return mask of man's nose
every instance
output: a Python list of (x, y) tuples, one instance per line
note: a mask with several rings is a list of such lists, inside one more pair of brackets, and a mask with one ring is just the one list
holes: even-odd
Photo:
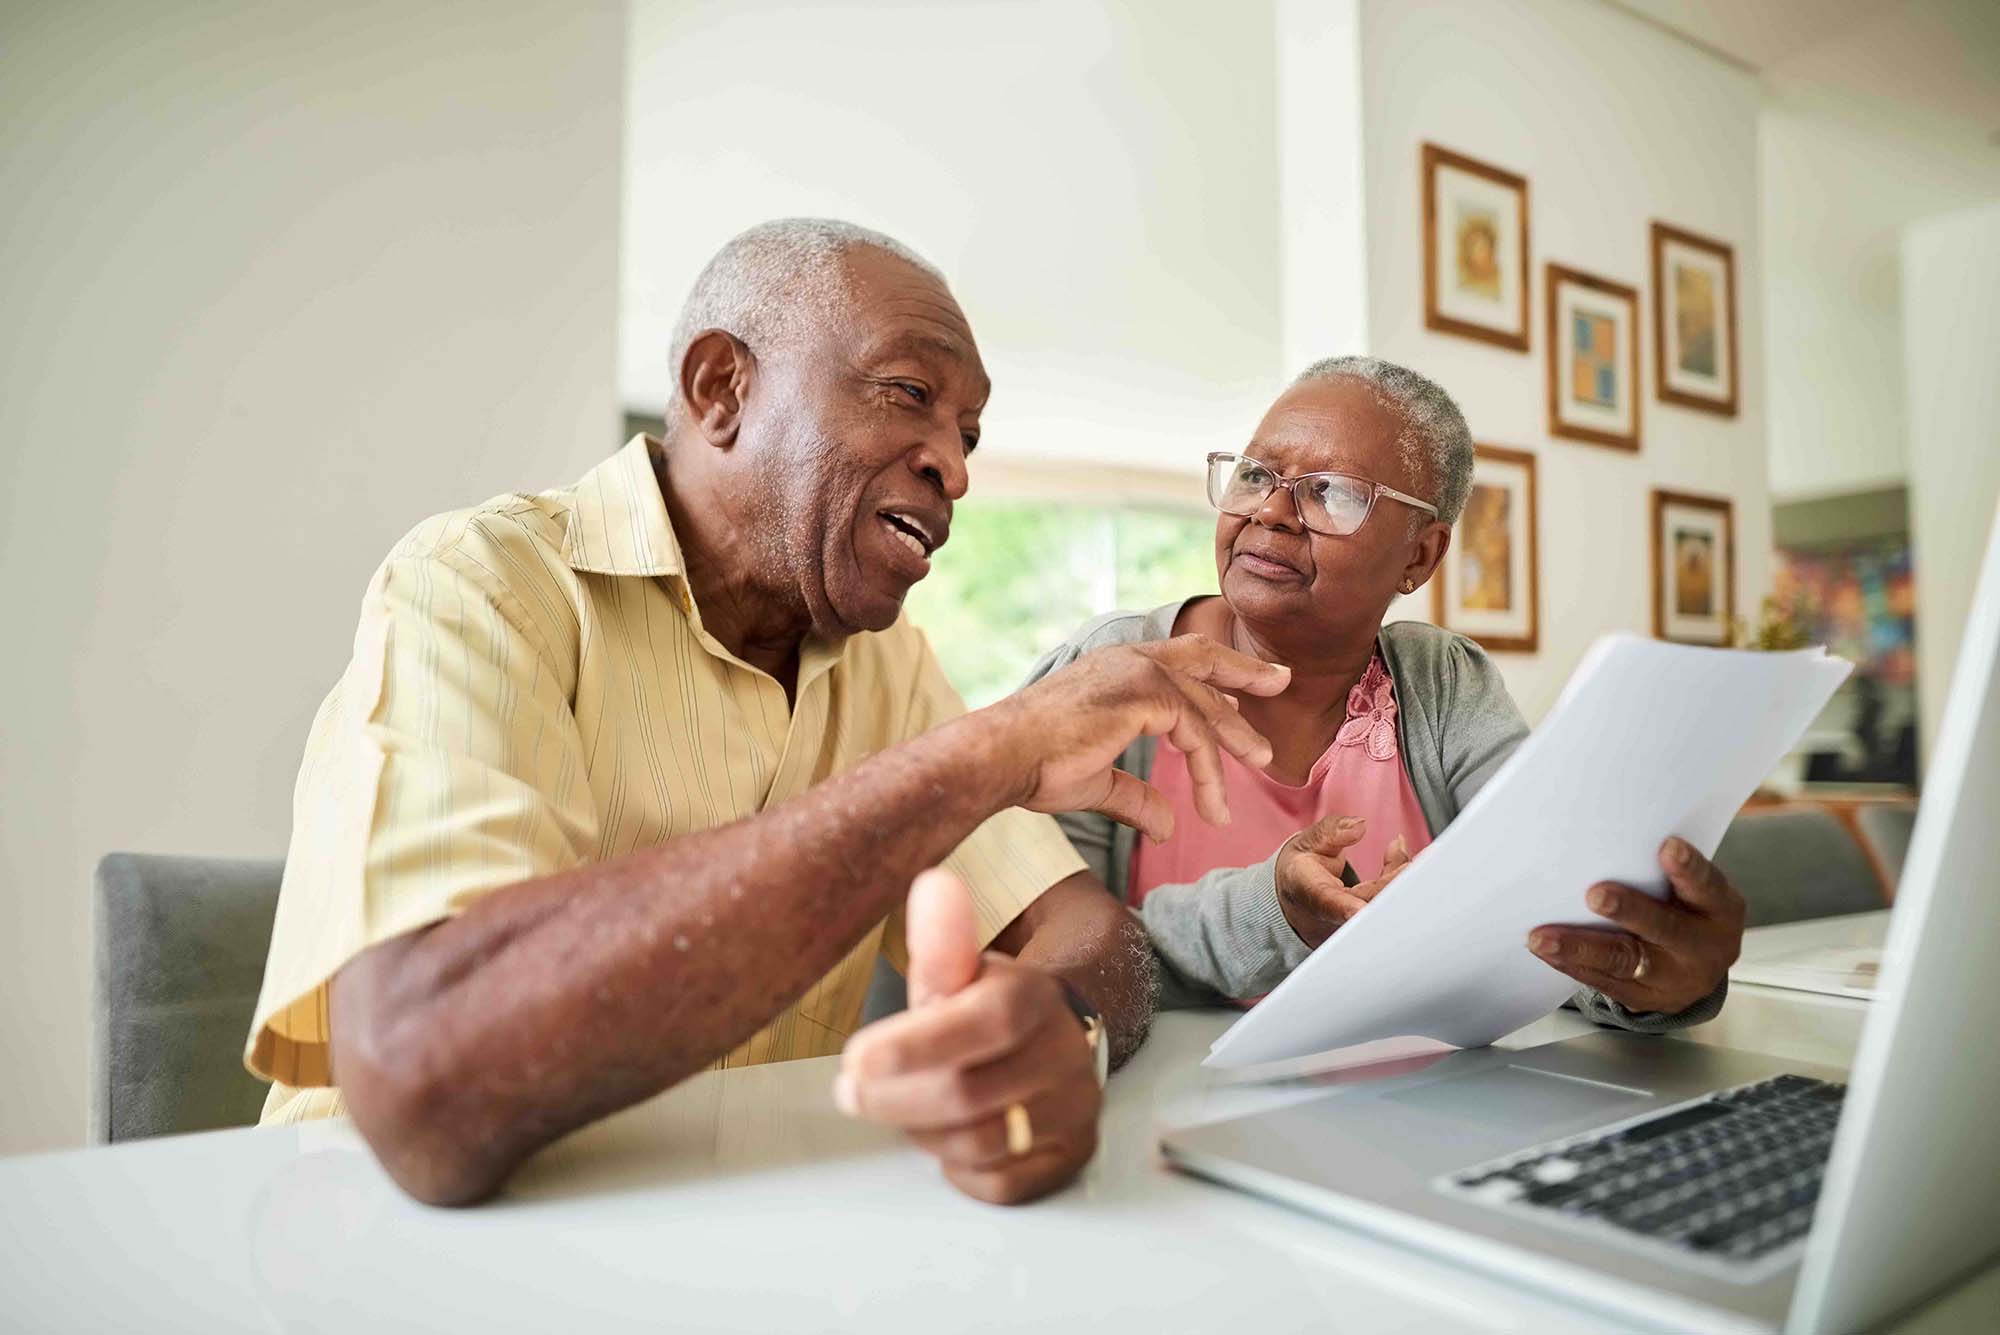
[(951, 434), (928, 437), (913, 450), (910, 459), (912, 470), (935, 485), (948, 500), (957, 501), (965, 495), (970, 484), (964, 444), (954, 429)]

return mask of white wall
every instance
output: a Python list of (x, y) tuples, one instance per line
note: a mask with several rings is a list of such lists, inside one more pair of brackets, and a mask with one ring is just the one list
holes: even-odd
[(1276, 6), (1278, 141), (1280, 146), (1278, 212), (1281, 226), (1283, 374), (1288, 378), (1318, 359), (1367, 347), (1369, 326), (1369, 272), (1365, 206), (1368, 196), (1361, 72), (1361, 0), (1280, 0)]
[[(1735, 502), (1738, 614), (1750, 615), (1767, 588), (1770, 534), (1765, 452), (1757, 146), (1758, 87), (1753, 77), (1621, 10), (1590, 0), (1424, 0), (1367, 0), (1361, 14), (1371, 352), (1425, 370), (1459, 398), (1477, 439), (1538, 454), (1542, 598), (1539, 654), (1498, 656), (1510, 688), (1532, 721), (1546, 711), (1590, 640), (1609, 630), (1651, 631), (1649, 489), (1656, 486), (1728, 496)], [(1428, 140), (1523, 174), (1531, 182), (1531, 350), (1527, 355), (1427, 330), (1423, 326), (1419, 145)], [(1546, 420), (1544, 264), (1551, 260), (1637, 287), (1641, 294), (1642, 451), (1638, 455), (1550, 438)], [(1654, 397), (1649, 222), (1657, 217), (1735, 246), (1741, 384), (1739, 416), (1727, 419), (1661, 403)], [(1428, 617), (1429, 589), (1393, 608), (1390, 616)]]
[(1902, 328), (1896, 211), (1884, 212), (1905, 177), (1842, 125), (1777, 103), (1766, 108), (1761, 129), (1767, 325), (1765, 341), (1769, 368), (1769, 454), (1772, 491), (1779, 498), (1810, 497), (1898, 484), (1906, 477)]
[(1903, 229), (1916, 220), (2000, 198), (2000, 157), (1982, 137), (1970, 143), (1919, 111), (1880, 99), (1837, 99), (1822, 90), (1792, 88), (1780, 70), (1768, 94), (1761, 125), (1771, 489), (1779, 499), (1835, 494), (1901, 483), (1908, 472), (1900, 250)]
[(564, 482), (617, 444), (614, 385), (623, 13), (618, 3), (274, 4), (236, 0), (193, 7), (132, 0), (12, 11), (0, 50), (0, 192), (9, 218), (0, 263), (0, 586), (12, 625), (0, 690), (0, 1153), (80, 1142), (84, 1124), (89, 868), (108, 849), (272, 856), (286, 847), (290, 787), (312, 710), (343, 664), (365, 578), (395, 536), (426, 513), (498, 492)]
[(916, 0), (828, 0), (808, 6), (780, 0), (634, 0), (630, 41), (621, 386), (627, 405), (656, 410), (670, 382), (663, 356), (673, 318), (701, 263), (736, 230), (770, 216), (828, 213), (882, 229), (910, 243), (946, 270), (971, 321), (996, 386), (981, 453), (1104, 459), (1197, 471), (1203, 452), (1239, 442), (1256, 422), (1281, 370), (1273, 20), (1270, 0), (1219, 6), (1200, 0), (968, 0), (943, 6)]
[(1925, 221), (1908, 228), (1902, 244), (1903, 331), (1908, 399), (1910, 487), (1917, 626), (1921, 754), (1927, 760), (1934, 752), (1937, 729), (1974, 591), (1970, 573), (1979, 569), (2000, 495), (2000, 204)]

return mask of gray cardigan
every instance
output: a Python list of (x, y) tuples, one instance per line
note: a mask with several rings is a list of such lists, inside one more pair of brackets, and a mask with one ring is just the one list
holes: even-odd
[[(1377, 640), (1397, 694), (1399, 750), (1433, 837), (1450, 823), (1529, 732), (1495, 665), (1472, 640), (1422, 622), (1384, 625)], [(1274, 888), (1275, 851), (1254, 866), (1216, 869), (1192, 883), (1156, 887), (1138, 911), (1162, 964), (1162, 1005), (1194, 1005), (1260, 995), (1272, 989), (1311, 952), (1284, 917)], [(1185, 602), (1173, 602), (1144, 613), (1116, 612), (1093, 619), (1035, 664), (1027, 680), (1033, 682), (1095, 648), (1167, 639)], [(1095, 813), (1065, 813), (1057, 818), (1095, 875), (1122, 901), (1127, 899), (1136, 831)], [(1719, 1012), (1726, 993), (1726, 978), (1711, 995), (1678, 1014), (1634, 1013), (1593, 989), (1580, 989), (1570, 1003), (1596, 1022), (1653, 1033), (1706, 1021)], [(1120, 757), (1117, 767), (1142, 779), (1149, 777), (1157, 744), (1153, 737), (1140, 737)]]

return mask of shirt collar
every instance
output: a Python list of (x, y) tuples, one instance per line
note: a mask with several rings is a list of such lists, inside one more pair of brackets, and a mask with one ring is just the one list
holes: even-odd
[(614, 455), (587, 473), (572, 490), (571, 516), (563, 556), (572, 569), (606, 575), (648, 577), (684, 575), (684, 562), (652, 464), (648, 436), (636, 435)]
[[(617, 576), (673, 578), (683, 612), (688, 616), (703, 647), (714, 656), (763, 675), (720, 644), (703, 628), (686, 579), (684, 561), (653, 466), (649, 438), (641, 433), (583, 477), (572, 490), (571, 516), (564, 548), (565, 561), (575, 570)], [(798, 683), (799, 695), (841, 659), (846, 644), (811, 635), (802, 646)]]

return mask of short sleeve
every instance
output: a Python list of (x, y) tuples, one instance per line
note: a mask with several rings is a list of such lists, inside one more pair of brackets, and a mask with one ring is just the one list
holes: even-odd
[(373, 579), (364, 600), (349, 665), (315, 719), (294, 796), (293, 829), (265, 976), (245, 1054), (252, 1073), (296, 1087), (330, 1085), (328, 983), (341, 966), (367, 947), (451, 916), (488, 891), (578, 865), (595, 843), (595, 819), (566, 674), (518, 603), (482, 568), (476, 551), (393, 556)]
[[(1002, 810), (983, 822), (942, 863), (960, 875), (971, 889), (982, 947), (990, 942), (1049, 887), (1087, 868), (1052, 817), (1016, 807)], [(945, 675), (922, 631), (908, 627), (916, 647), (915, 677), (906, 718), (905, 737), (914, 737), (967, 712), (964, 703)], [(903, 972), (907, 962), (901, 899), (887, 922), (883, 947), (894, 967)]]

